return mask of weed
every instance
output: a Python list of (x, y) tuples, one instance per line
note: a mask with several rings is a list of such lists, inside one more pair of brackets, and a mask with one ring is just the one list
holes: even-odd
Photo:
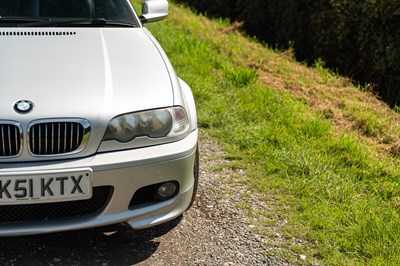
[(237, 67), (233, 69), (224, 69), (224, 73), (225, 77), (228, 81), (228, 82), (234, 86), (239, 87), (243, 87), (251, 85), (255, 83), (257, 79), (257, 75), (255, 70), (247, 68), (239, 67)]

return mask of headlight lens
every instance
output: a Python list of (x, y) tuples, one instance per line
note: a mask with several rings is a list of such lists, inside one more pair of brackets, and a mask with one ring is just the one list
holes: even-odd
[(111, 120), (103, 138), (104, 141), (111, 140), (115, 140), (119, 142), (126, 143), (132, 141), (135, 137), (146, 136), (150, 138), (160, 138), (170, 136), (177, 136), (186, 133), (189, 128), (189, 122), (185, 110), (181, 107), (170, 107), (172, 108), (167, 108), (134, 113), (127, 114), (116, 117)]

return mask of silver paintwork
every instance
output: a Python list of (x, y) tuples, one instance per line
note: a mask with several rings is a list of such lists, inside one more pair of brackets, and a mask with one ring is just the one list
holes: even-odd
[(140, 18), (143, 24), (144, 23), (149, 23), (159, 21), (164, 19), (168, 16), (169, 5), (167, 0), (145, 0), (142, 5), (142, 15)]
[[(113, 185), (114, 189), (113, 197), (104, 211), (99, 215), (89, 218), (74, 219), (65, 221), (43, 221), (35, 223), (0, 225), (0, 236), (11, 236), (37, 234), (81, 229), (120, 223), (125, 223), (136, 229), (147, 228), (176, 218), (186, 210), (190, 202), (193, 190), (193, 166), (199, 131), (195, 130), (186, 138), (177, 142), (147, 148), (122, 151), (111, 153), (103, 153), (78, 160), (60, 162), (51, 160), (47, 165), (40, 162), (33, 163), (7, 164), (5, 169), (0, 169), (0, 173), (27, 171), (27, 172), (44, 171), (54, 171), (79, 168), (89, 168), (93, 170), (93, 186)], [(140, 207), (136, 209), (129, 209), (128, 204), (134, 192), (141, 187), (174, 179), (180, 183), (180, 191), (177, 196), (167, 201)]]
[[(56, 30), (75, 33), (68, 35), (24, 35), (24, 32), (54, 32), (53, 28), (3, 28), (2, 31), (18, 32), (14, 35), (0, 35), (0, 89), (3, 95), (0, 99), (0, 120), (16, 121), (20, 126), (23, 138), (20, 143), (27, 143), (28, 129), (32, 121), (49, 119), (63, 120), (76, 117), (85, 119), (91, 124), (91, 133), (84, 149), (77, 153), (49, 157), (43, 156), (31, 156), (28, 145), (22, 145), (21, 154), (14, 158), (0, 158), (0, 174), (17, 174), (22, 172), (63, 171), (86, 168), (93, 169), (93, 186), (112, 185), (115, 191), (105, 210), (95, 217), (77, 219), (0, 225), (0, 236), (9, 236), (46, 233), (87, 228), (124, 222), (134, 228), (145, 228), (168, 221), (182, 214), (188, 207), (193, 193), (194, 177), (193, 172), (198, 136), (195, 104), (192, 93), (186, 83), (179, 79), (162, 48), (147, 29), (140, 25), (136, 28), (64, 28)], [(117, 143), (107, 143), (107, 153), (103, 149), (102, 138), (111, 119), (121, 114), (180, 105), (186, 110), (190, 123), (189, 134), (184, 138), (165, 143), (162, 138), (156, 143), (149, 140), (143, 140), (150, 146), (137, 148), (127, 146), (125, 150), (117, 150)], [(173, 180), (178, 181), (181, 189), (177, 196), (167, 201), (131, 209), (127, 208), (131, 198), (140, 187)], [(12, 104), (21, 99), (28, 99), (35, 103), (35, 110), (23, 115), (14, 112)], [(147, 2), (149, 8), (155, 2), (165, 7), (165, 1), (152, 0)], [(147, 15), (153, 14), (153, 5)]]
[[(78, 34), (71, 36), (27, 36), (22, 39), (18, 36), (0, 36), (0, 57), (4, 63), (0, 65), (0, 87), (8, 97), (0, 97), (0, 112), (3, 118), (20, 122), (25, 131), (30, 122), (37, 119), (79, 117), (84, 118), (91, 122), (92, 132), (98, 133), (91, 136), (86, 148), (78, 156), (89, 156), (95, 154), (110, 120), (114, 117), (125, 113), (172, 106), (177, 105), (182, 105), (179, 97), (180, 86), (171, 86), (172, 73), (164, 62), (168, 60), (160, 55), (160, 47), (155, 46), (143, 28), (73, 28)], [(16, 113), (13, 109), (8, 107), (21, 98), (29, 99), (35, 103), (35, 108), (32, 112), (23, 115)], [(30, 156), (25, 151), (18, 160), (30, 161), (43, 160), (43, 158)], [(60, 156), (60, 158), (72, 158), (77, 156)], [(13, 159), (3, 159), (9, 161)]]

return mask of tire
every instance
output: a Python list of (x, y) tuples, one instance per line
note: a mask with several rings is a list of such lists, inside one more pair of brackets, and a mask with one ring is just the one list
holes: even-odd
[(187, 209), (187, 210), (191, 208), (195, 200), (197, 192), (198, 187), (199, 175), (199, 150), (198, 145), (196, 149), (196, 154), (194, 166), (193, 171), (194, 181), (192, 197), (189, 205)]

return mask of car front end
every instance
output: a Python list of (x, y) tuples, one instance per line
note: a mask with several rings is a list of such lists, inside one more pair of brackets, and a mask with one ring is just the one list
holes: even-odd
[[(149, 31), (144, 27), (128, 1), (122, 0), (103, 0), (87, 1), (90, 19), (75, 18), (49, 17), (54, 11), (46, 5), (47, 1), (32, 0), (33, 6), (22, 7), (30, 12), (38, 12), (36, 16), (8, 16), (0, 22), (0, 89), (3, 93), (0, 103), (0, 236), (9, 236), (35, 234), (81, 229), (120, 223), (125, 223), (136, 229), (146, 228), (169, 221), (181, 215), (192, 203), (196, 192), (198, 173), (197, 127), (195, 103), (189, 86), (177, 77), (165, 53)], [(93, 12), (106, 3), (121, 6), (129, 19), (113, 20), (93, 17)], [(76, 10), (83, 12), (85, 8), (77, 5)], [(165, 15), (155, 14), (153, 20)], [(71, 0), (75, 4), (81, 1)]]

